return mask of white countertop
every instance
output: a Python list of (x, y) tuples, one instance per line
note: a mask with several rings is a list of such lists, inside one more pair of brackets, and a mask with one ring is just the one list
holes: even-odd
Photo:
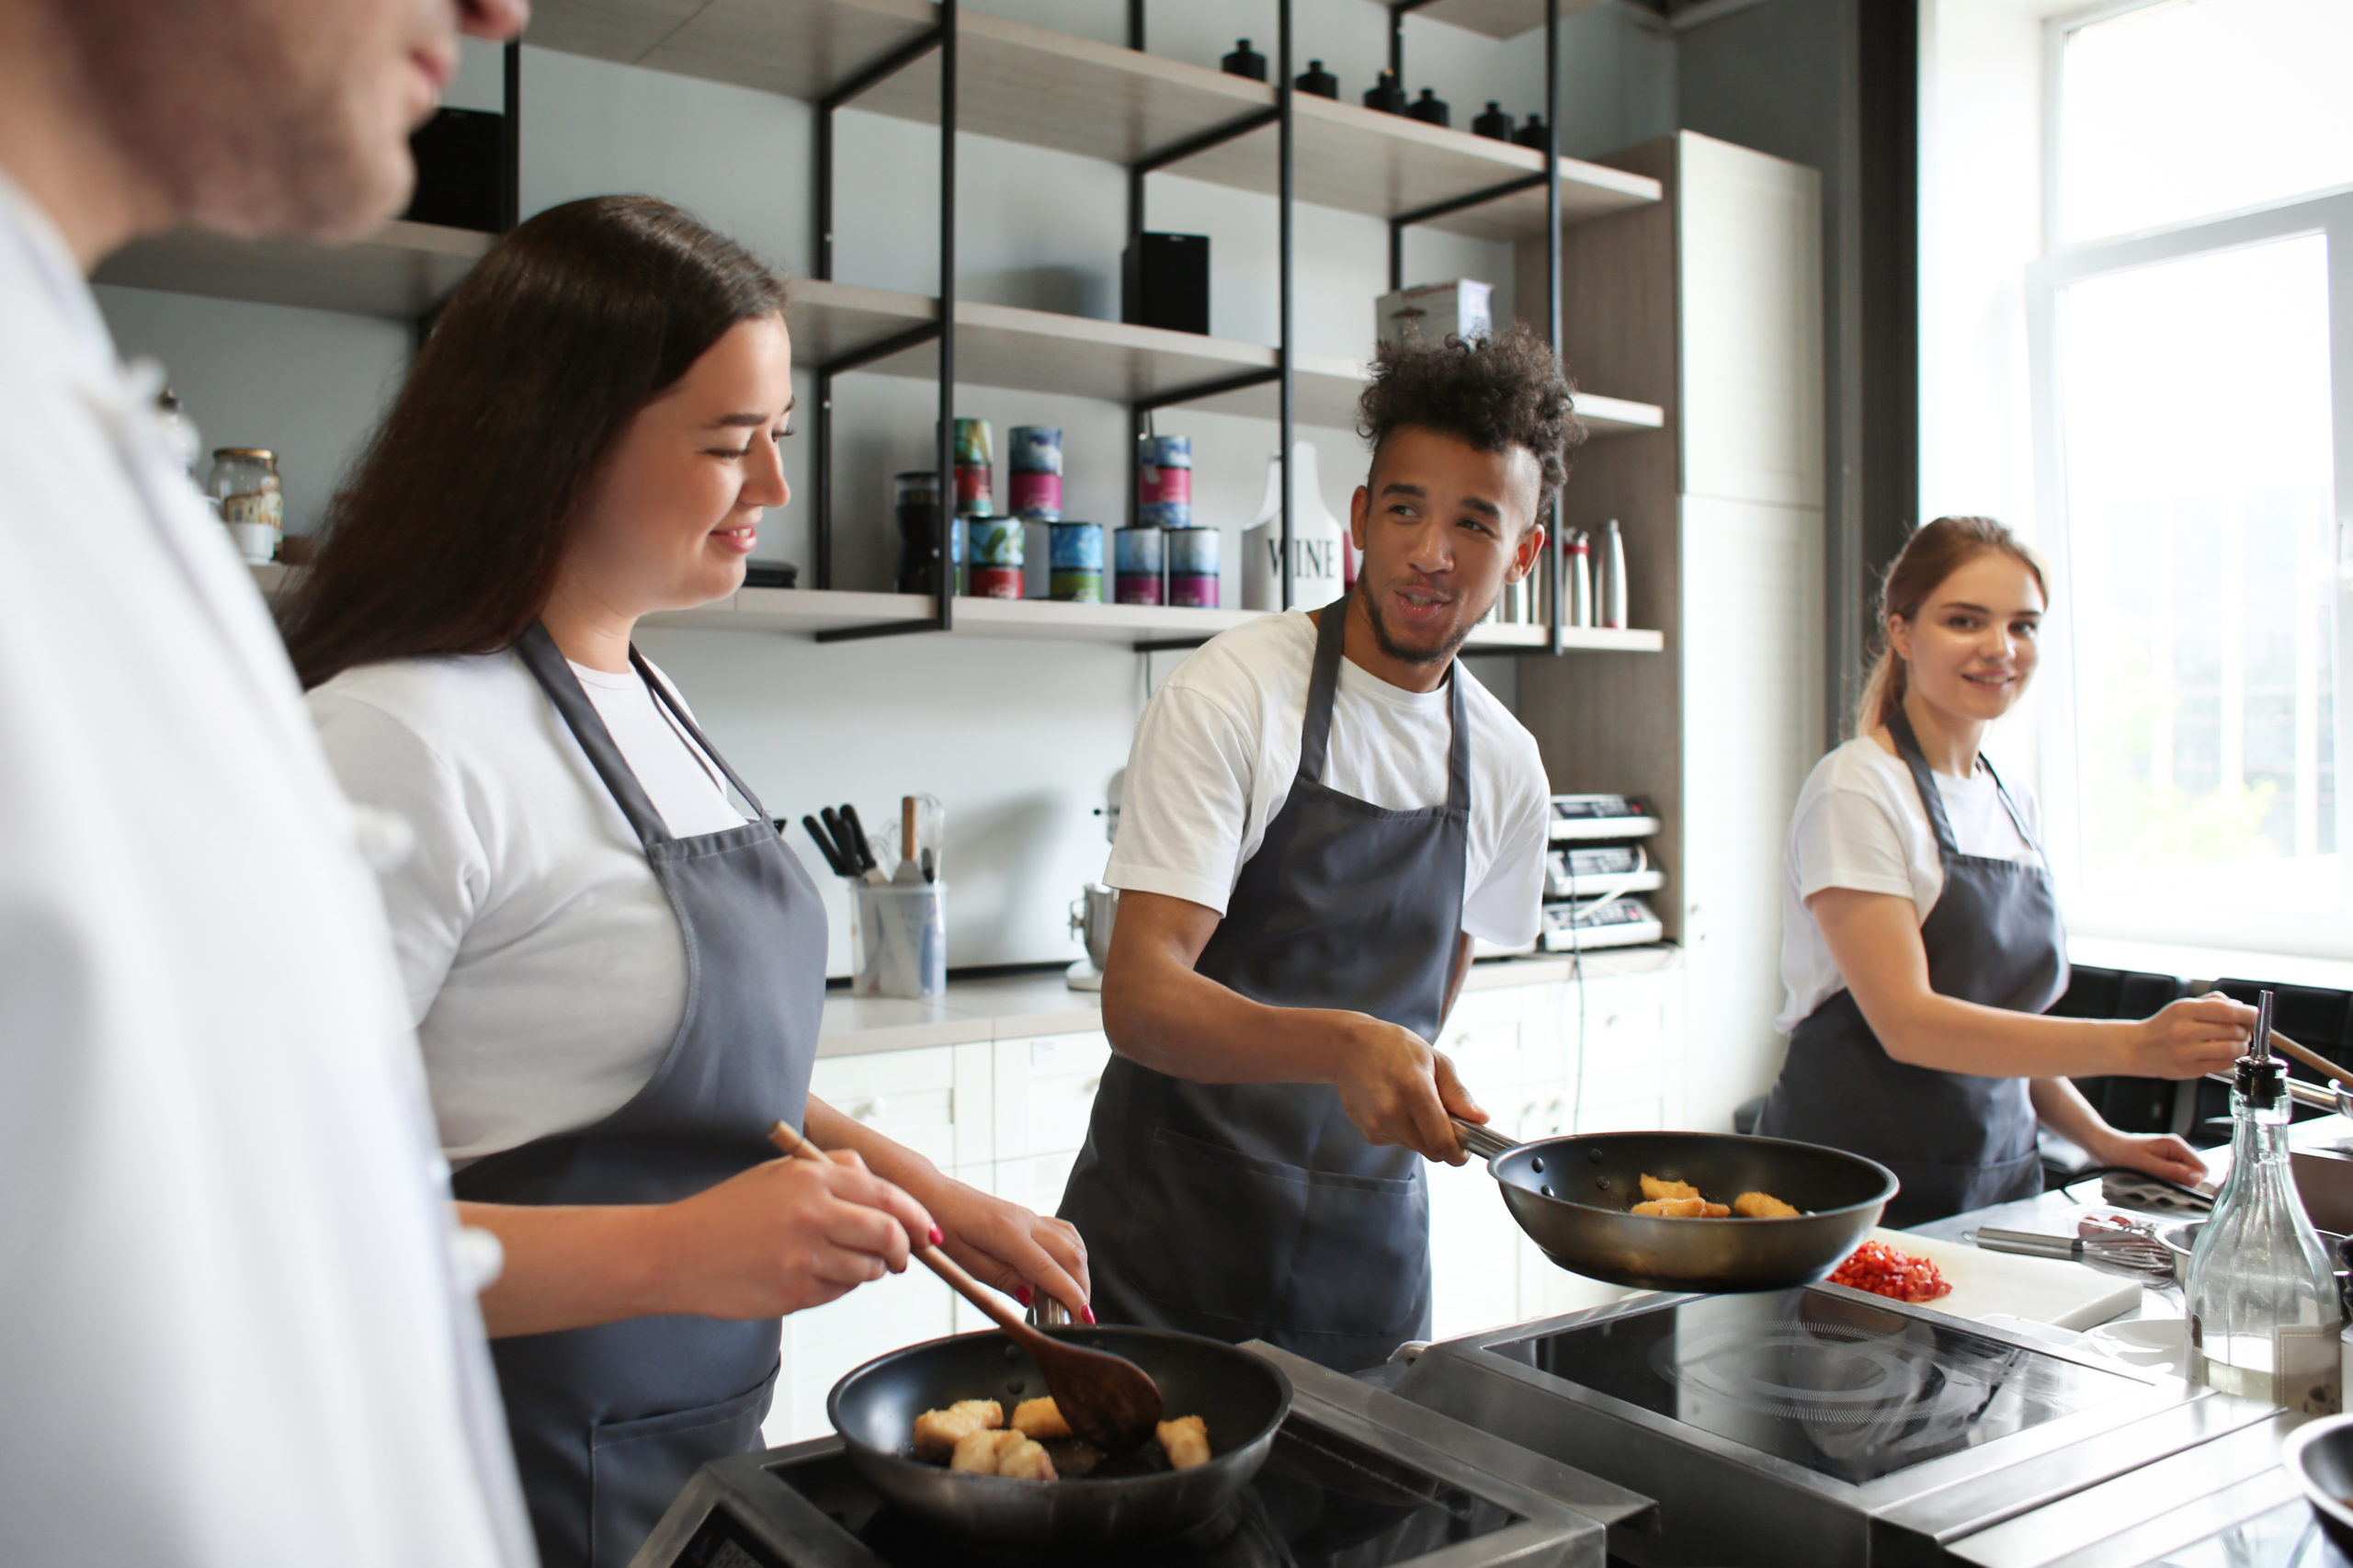
[[(1099, 994), (1071, 989), (1060, 972), (1050, 972), (951, 981), (943, 998), (924, 1001), (858, 996), (839, 989), (827, 992), (817, 1055), (828, 1057), (1090, 1031), (1101, 1028)], [(1464, 982), (1466, 991), (1564, 983), (1575, 977), (1577, 960), (1565, 954), (1481, 960)], [(1679, 965), (1679, 949), (1658, 946), (1604, 950), (1583, 955), (1588, 977), (1654, 972)]]

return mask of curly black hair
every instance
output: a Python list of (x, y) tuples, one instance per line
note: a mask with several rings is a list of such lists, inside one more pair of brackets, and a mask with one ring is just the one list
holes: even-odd
[(1489, 337), (1467, 342), (1449, 335), (1441, 347), (1382, 345), (1371, 368), (1372, 379), (1359, 400), (1357, 429), (1376, 454), (1392, 430), (1411, 426), (1461, 439), (1481, 451), (1495, 453), (1523, 447), (1539, 460), (1544, 492), (1555, 492), (1567, 478), (1569, 452), (1586, 434), (1573, 414), (1573, 385), (1546, 338), (1522, 323)]

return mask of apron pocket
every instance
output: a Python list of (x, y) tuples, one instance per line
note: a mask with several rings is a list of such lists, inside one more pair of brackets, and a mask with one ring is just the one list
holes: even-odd
[(713, 1404), (620, 1422), (596, 1424), (589, 1432), (591, 1536), (589, 1568), (625, 1568), (672, 1503), (703, 1464), (756, 1449), (775, 1374), (773, 1370), (755, 1387)]
[(1305, 1333), (1380, 1335), (1416, 1323), (1429, 1286), (1427, 1191), (1421, 1182), (1322, 1172), (1252, 1156), (1163, 1129), (1154, 1132), (1143, 1157), (1123, 1248), (1125, 1264), (1139, 1291), (1168, 1305), (1222, 1319), (1242, 1329), (1275, 1328)]

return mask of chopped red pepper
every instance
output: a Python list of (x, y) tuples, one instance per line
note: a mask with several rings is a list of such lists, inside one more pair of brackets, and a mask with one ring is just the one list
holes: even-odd
[(1903, 1252), (1878, 1241), (1865, 1242), (1830, 1277), (1831, 1282), (1908, 1302), (1927, 1302), (1949, 1294), (1952, 1288), (1930, 1260)]

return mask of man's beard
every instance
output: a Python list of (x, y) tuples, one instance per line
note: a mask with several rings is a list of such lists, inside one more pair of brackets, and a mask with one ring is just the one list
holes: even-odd
[(1406, 664), (1420, 665), (1440, 664), (1451, 658), (1467, 641), (1472, 627), (1469, 624), (1460, 625), (1450, 636), (1434, 650), (1410, 647), (1397, 642), (1386, 625), (1378, 597), (1370, 587), (1369, 576), (1359, 573), (1355, 589), (1362, 601), (1378, 646), (1386, 656)]

